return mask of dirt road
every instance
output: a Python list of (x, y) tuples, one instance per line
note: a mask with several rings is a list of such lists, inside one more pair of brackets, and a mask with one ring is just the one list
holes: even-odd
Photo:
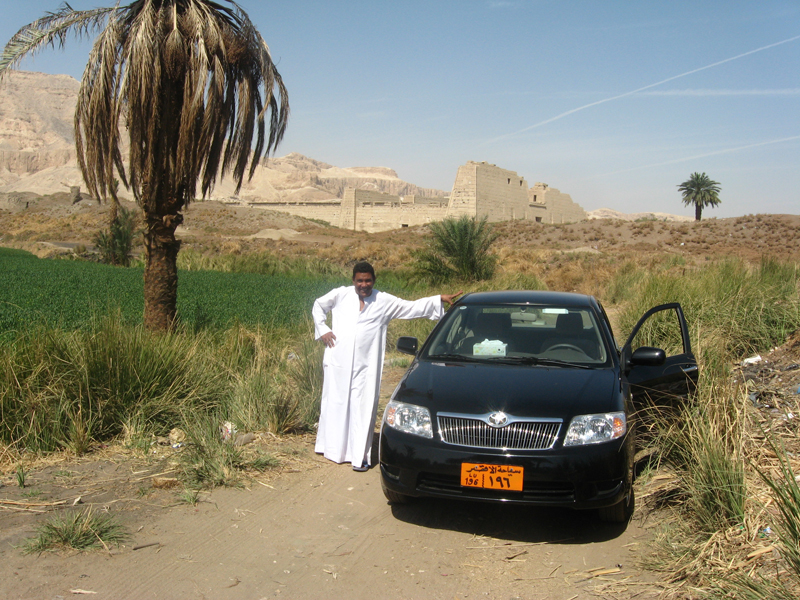
[[(340, 598), (349, 600), (507, 598), (574, 600), (612, 595), (616, 598), (652, 597), (634, 563), (648, 533), (634, 520), (625, 528), (601, 523), (590, 513), (425, 500), (408, 506), (389, 506), (383, 497), (377, 468), (363, 474), (309, 455), (309, 468), (282, 474), (265, 485), (254, 483), (246, 489), (216, 489), (195, 506), (171, 503), (170, 491), (125, 506), (107, 504), (135, 535), (124, 547), (90, 553), (25, 555), (15, 546), (32, 533), (33, 518), (0, 513), (0, 559), (4, 570), (0, 582), (0, 598), (51, 599), (77, 597), (75, 589), (93, 593), (92, 598), (125, 599), (159, 598), (180, 599)], [(152, 508), (160, 503), (171, 507)]]

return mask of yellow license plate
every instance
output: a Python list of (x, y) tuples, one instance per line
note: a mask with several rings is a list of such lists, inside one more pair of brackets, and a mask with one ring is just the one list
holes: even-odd
[(470, 463), (462, 463), (461, 474), (461, 486), (501, 490), (523, 491), (523, 467), (507, 465), (477, 464)]

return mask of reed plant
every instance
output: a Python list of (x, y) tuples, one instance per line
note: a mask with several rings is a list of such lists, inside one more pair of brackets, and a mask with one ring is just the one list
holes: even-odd
[(744, 524), (747, 495), (744, 454), (747, 420), (744, 402), (731, 401), (736, 397), (732, 389), (720, 380), (705, 375), (696, 396), (682, 408), (678, 418), (663, 435), (664, 456), (671, 466), (678, 469), (682, 488), (686, 496), (684, 506), (697, 533), (707, 535)]
[(59, 550), (83, 550), (96, 549), (102, 547), (108, 550), (109, 544), (118, 546), (129, 539), (130, 535), (114, 516), (106, 514), (97, 514), (91, 508), (84, 511), (72, 511), (54, 515), (36, 527), (36, 536), (25, 541), (22, 551), (27, 554)]
[[(19, 333), (11, 342), (0, 346), (0, 443), (16, 451), (50, 452), (64, 448), (81, 455), (96, 443), (123, 437), (129, 445), (145, 448), (151, 435), (163, 435), (174, 427), (184, 427), (189, 416), (217, 414), (224, 420), (235, 420), (249, 429), (281, 432), (309, 429), (317, 419), (321, 382), (321, 346), (310, 341), (294, 342), (301, 335), (298, 329), (232, 327), (226, 331), (182, 332), (155, 336), (139, 326), (126, 325), (113, 315), (96, 318), (87, 329), (68, 331), (39, 325)], [(302, 335), (310, 336), (303, 325)]]
[(312, 256), (295, 256), (287, 257), (264, 251), (237, 253), (205, 253), (187, 248), (178, 255), (178, 268), (185, 271), (217, 271), (235, 273), (249, 273), (273, 276), (278, 275), (288, 275), (294, 277), (334, 277), (347, 275), (347, 269), (341, 265)]
[(800, 297), (798, 291), (800, 276), (797, 266), (765, 258), (755, 266), (733, 259), (685, 270), (668, 267), (639, 275), (629, 272), (624, 275), (631, 287), (630, 294), (624, 302), (621, 318), (622, 330), (629, 330), (644, 311), (654, 305), (672, 301), (680, 302), (692, 325), (696, 348), (706, 346), (721, 352), (725, 359), (733, 359), (769, 349), (782, 342), (800, 326)]
[(241, 486), (248, 472), (266, 470), (278, 466), (279, 462), (274, 456), (263, 453), (256, 448), (240, 446), (235, 443), (235, 437), (226, 439), (221, 435), (220, 428), (222, 413), (186, 415), (183, 420), (189, 442), (180, 456), (180, 466), (183, 483), (188, 491), (221, 486), (236, 487)]
[(0, 348), (0, 441), (42, 453), (66, 447), (81, 455), (93, 442), (111, 439), (135, 423), (161, 433), (175, 426), (182, 409), (202, 410), (218, 402), (227, 389), (226, 375), (210, 365), (204, 337), (177, 335), (153, 336), (140, 327), (124, 325), (116, 315), (99, 318), (86, 330), (66, 331), (39, 326), (21, 333), (10, 343)]
[[(783, 598), (784, 589), (796, 590), (798, 581), (787, 577), (734, 575), (738, 552), (744, 557), (761, 526), (763, 508), (754, 501), (758, 479), (748, 467), (748, 458), (754, 450), (752, 407), (745, 389), (731, 380), (731, 366), (747, 355), (764, 352), (780, 344), (800, 326), (799, 274), (796, 266), (766, 259), (753, 266), (738, 260), (727, 260), (698, 267), (664, 264), (644, 274), (631, 267), (619, 274), (632, 289), (621, 309), (622, 330), (629, 330), (645, 309), (660, 303), (680, 301), (689, 322), (693, 347), (702, 371), (697, 394), (685, 401), (671, 406), (649, 407), (648, 421), (657, 433), (653, 442), (662, 463), (667, 463), (677, 475), (677, 482), (669, 496), (675, 510), (674, 519), (667, 519), (655, 541), (655, 553), (648, 558), (648, 567), (665, 571), (672, 582), (687, 582), (697, 589), (716, 590), (726, 597), (759, 598)], [(800, 506), (792, 491), (798, 485), (790, 471), (783, 469), (770, 485), (776, 505), (791, 507), (781, 511), (783, 520), (797, 518)], [(669, 338), (667, 325), (655, 320), (651, 330), (643, 332), (644, 343), (660, 337), (672, 352), (681, 340)], [(798, 543), (790, 534), (789, 545)], [(759, 588), (765, 595), (754, 595)]]
[(787, 457), (787, 450), (779, 445), (774, 438), (768, 435), (765, 440), (779, 460), (776, 474), (769, 474), (761, 467), (754, 464), (754, 468), (769, 489), (776, 508), (773, 521), (777, 541), (774, 545), (780, 557), (775, 573), (760, 572), (748, 575), (739, 573), (732, 577), (720, 578), (713, 586), (714, 597), (725, 598), (735, 597), (744, 600), (793, 600), (800, 597), (800, 483)]

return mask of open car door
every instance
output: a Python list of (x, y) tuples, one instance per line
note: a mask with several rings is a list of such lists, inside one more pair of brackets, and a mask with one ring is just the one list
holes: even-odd
[[(696, 359), (692, 352), (687, 324), (680, 303), (669, 303), (652, 308), (644, 314), (633, 329), (620, 354), (621, 364), (627, 375), (634, 401), (639, 402), (649, 399), (657, 403), (673, 403), (677, 400), (685, 398), (696, 390), (699, 372)], [(635, 352), (638, 348), (659, 348), (664, 350), (666, 357), (664, 361), (645, 361), (637, 362)]]

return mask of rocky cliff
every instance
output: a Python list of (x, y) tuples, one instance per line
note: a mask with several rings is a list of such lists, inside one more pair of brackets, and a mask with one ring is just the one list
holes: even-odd
[[(17, 183), (28, 176), (49, 169), (56, 169), (71, 164), (75, 170), (75, 154), (72, 121), (79, 84), (75, 79), (65, 75), (57, 76), (26, 72), (11, 72), (0, 84), (0, 188)], [(65, 191), (62, 185), (57, 191)]]
[[(0, 84), (0, 193), (32, 192), (44, 195), (66, 191), (68, 186), (82, 185), (75, 156), (72, 120), (80, 83), (68, 76), (26, 72), (12, 72)], [(283, 157), (265, 159), (257, 169), (252, 180), (244, 183), (237, 197), (247, 201), (321, 201), (342, 198), (345, 188), (368, 189), (396, 195), (445, 196), (445, 191), (417, 187), (400, 179), (394, 170), (383, 167), (361, 167), (341, 168), (294, 153)], [(225, 178), (218, 183), (210, 198), (223, 200), (233, 197), (236, 185)]]

